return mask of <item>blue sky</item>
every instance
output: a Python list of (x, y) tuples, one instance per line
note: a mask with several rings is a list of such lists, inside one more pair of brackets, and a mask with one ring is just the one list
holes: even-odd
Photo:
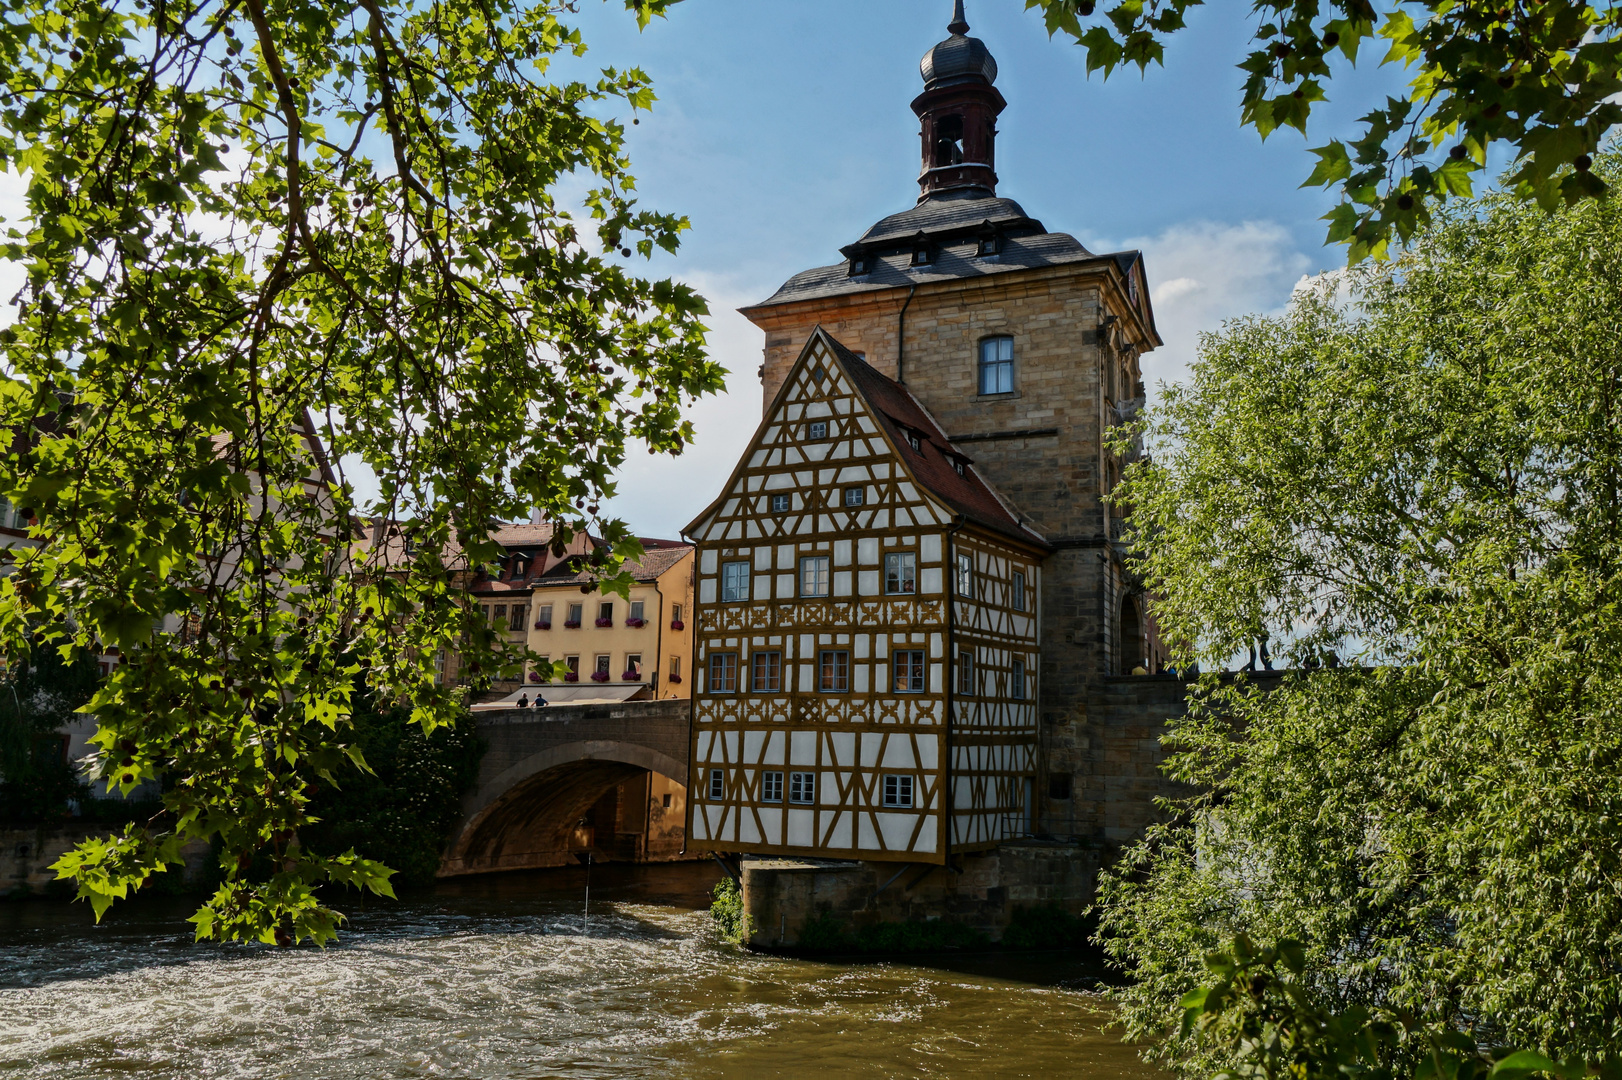
[[(699, 442), (678, 460), (632, 453), (610, 509), (646, 535), (672, 536), (715, 495), (759, 419), (760, 334), (732, 309), (764, 298), (793, 272), (830, 263), (873, 222), (916, 201), (917, 125), (908, 103), (922, 89), (917, 61), (945, 32), (950, 0), (685, 0), (641, 34), (618, 0), (583, 0), (578, 22), (591, 48), (585, 66), (638, 65), (652, 77), (660, 102), (631, 132), (630, 151), (646, 205), (688, 215), (693, 226), (678, 257), (658, 259), (652, 269), (696, 284), (711, 299), (713, 354), (733, 372), (727, 394), (694, 409)], [(968, 0), (968, 20), (1000, 64), (997, 85), (1009, 103), (998, 126), (999, 194), (1016, 199), (1051, 230), (1071, 233), (1095, 251), (1143, 248), (1165, 348), (1144, 358), (1148, 381), (1178, 378), (1193, 357), (1198, 334), (1240, 314), (1280, 310), (1301, 277), (1343, 264), (1344, 252), (1321, 245), (1329, 193), (1299, 187), (1315, 161), (1305, 148), (1354, 131), (1355, 119), (1399, 85), (1400, 73), (1367, 57), (1358, 69), (1339, 73), (1308, 140), (1290, 131), (1263, 141), (1238, 124), (1239, 70), (1253, 24), (1244, 5), (1200, 7), (1168, 50), (1164, 67), (1087, 78), (1082, 50), (1061, 39), (1049, 40), (1038, 15), (1018, 0)]]

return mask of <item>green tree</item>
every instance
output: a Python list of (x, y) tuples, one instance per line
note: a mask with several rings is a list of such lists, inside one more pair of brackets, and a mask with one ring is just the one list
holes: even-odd
[[(1245, 73), (1240, 119), (1264, 137), (1283, 127), (1305, 131), (1314, 105), (1326, 100), (1335, 54), (1354, 64), (1366, 46), (1386, 45), (1382, 63), (1399, 62), (1412, 72), (1406, 95), (1372, 104), (1357, 138), (1335, 139), (1312, 151), (1320, 160), (1305, 184), (1339, 189), (1340, 202), (1328, 216), (1328, 241), (1348, 244), (1350, 261), (1386, 256), (1393, 237), (1405, 241), (1422, 231), (1450, 197), (1469, 196), (1493, 142), (1507, 143), (1517, 159), (1508, 189), (1547, 208), (1607, 193), (1607, 181), (1592, 170), (1592, 160), (1608, 130), (1621, 121), (1622, 9), (1608, 0), (1433, 0), (1377, 6), (1368, 0), (1255, 0), (1255, 46), (1239, 65)], [(1027, 8), (1040, 8), (1050, 35), (1064, 33), (1086, 49), (1088, 72), (1161, 62), (1167, 38), (1184, 27), (1186, 13), (1204, 0), (1122, 0), (1099, 13), (1094, 0), (1026, 0)]]
[[(1338, 1080), (1350, 1076), (1382, 1080), (1410, 1077), (1416, 1080), (1520, 1080), (1537, 1075), (1579, 1080), (1591, 1072), (1586, 1062), (1561, 1063), (1535, 1052), (1482, 1046), (1472, 1033), (1449, 1027), (1422, 1026), (1410, 1016), (1353, 1006), (1339, 1013), (1322, 1007), (1305, 979), (1306, 953), (1301, 944), (1287, 939), (1262, 949), (1241, 934), (1229, 946), (1205, 955), (1206, 982), (1183, 998), (1180, 1043), (1194, 1046), (1222, 1080)], [(1599, 1074), (1608, 1080), (1622, 1074), (1622, 1061), (1599, 1062)]]
[[(0, 586), (0, 652), (15, 657), (35, 642), (73, 654), (108, 643), (127, 658), (91, 701), (109, 785), (123, 789), (163, 776), (167, 821), (83, 846), (57, 864), (100, 913), (199, 838), (218, 842), (225, 881), (195, 917), (199, 936), (326, 941), (340, 918), (314, 892), (329, 880), (387, 891), (387, 868), (349, 853), (313, 851), (303, 843), (311, 786), (364, 759), (348, 718), (357, 675), (430, 734), (461, 712), (458, 698), (434, 680), (434, 655), (453, 647), (486, 672), (517, 661), (491, 651), (491, 629), (463, 604), (441, 560), (448, 550), (478, 566), (497, 556), (489, 525), (539, 509), (566, 536), (589, 528), (610, 544), (600, 573), (623, 589), (619, 561), (640, 551), (624, 524), (597, 518), (630, 439), (675, 454), (692, 435), (682, 405), (721, 386), (722, 370), (704, 356), (703, 300), (680, 283), (636, 277), (627, 263), (676, 246), (686, 219), (637, 207), (619, 116), (649, 109), (655, 98), (641, 70), (609, 68), (583, 81), (554, 75), (586, 51), (564, 0), (360, 0), (15, 0), (0, 23), (0, 162), (26, 174), (28, 214), (0, 250), (27, 270), (14, 324), (0, 333), (0, 495), (35, 513), (37, 542)], [(410, 545), (386, 569), (362, 522), (372, 514), (408, 522)], [(358, 460), (379, 477), (381, 498), (358, 507), (342, 467)], [(669, 0), (626, 0), (645, 25)], [(277, 867), (269, 881), (249, 880), (256, 857)]]
[(454, 725), (440, 727), (427, 735), (411, 724), (408, 709), (371, 707), (368, 695), (360, 695), (351, 717), (353, 736), (370, 768), (365, 771), (350, 767), (337, 774), (337, 784), (319, 788), (312, 794), (310, 813), (317, 821), (301, 830), (301, 839), (322, 851), (354, 850), (359, 856), (381, 862), (398, 872), (393, 881), (419, 887), (433, 883), (449, 833), (460, 814), (462, 796), (474, 785), (484, 748), (465, 712)]
[(73, 719), (78, 709), (92, 697), (100, 674), (95, 658), (85, 654), (67, 662), (52, 650), (40, 650), (8, 668), (0, 685), (0, 821), (36, 823), (66, 818), (70, 802), (89, 794), (72, 763), (61, 759), (59, 730)]
[[(1177, 819), (1128, 852), (1102, 889), (1109, 952), (1138, 978), (1122, 995), (1125, 1020), (1136, 1034), (1161, 1033), (1200, 976), (1198, 957), (1241, 931), (1260, 941), (1292, 936), (1306, 945), (1307, 977), (1329, 1007), (1387, 1007), (1562, 1058), (1602, 1056), (1622, 1044), (1622, 812), (1622, 337), (1622, 207), (1590, 200), (1552, 215), (1497, 194), (1446, 212), (1400, 259), (1345, 272), (1350, 304), (1324, 291), (1302, 292), (1282, 318), (1243, 318), (1206, 337), (1188, 383), (1170, 388), (1148, 419), (1152, 459), (1129, 470), (1122, 492), (1137, 528), (1134, 560), (1168, 639), (1206, 667), (1186, 717), (1170, 727), (1168, 769), (1196, 792), (1175, 804)], [(1210, 673), (1266, 633), (1296, 669), (1271, 690)], [(1622, 163), (1604, 156), (1595, 169), (1614, 182)]]

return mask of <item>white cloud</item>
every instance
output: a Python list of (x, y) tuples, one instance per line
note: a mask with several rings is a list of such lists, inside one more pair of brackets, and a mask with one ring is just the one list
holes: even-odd
[(1181, 380), (1195, 357), (1200, 333), (1218, 330), (1224, 320), (1252, 313), (1282, 312), (1299, 280), (1312, 268), (1308, 257), (1298, 250), (1290, 233), (1278, 223), (1256, 220), (1235, 225), (1204, 220), (1173, 225), (1156, 235), (1090, 245), (1096, 251), (1143, 250), (1157, 325), (1165, 344), (1143, 358), (1145, 381), (1153, 395), (1156, 382)]
[(683, 278), (705, 296), (710, 305), (709, 356), (730, 371), (724, 393), (704, 399), (686, 411), (695, 428), (695, 441), (678, 457), (647, 454), (640, 443), (628, 447), (626, 465), (617, 473), (618, 494), (605, 504), (604, 512), (621, 518), (639, 535), (672, 538), (717, 496), (759, 424), (762, 406), (758, 371), (763, 359), (761, 331), (734, 310), (739, 306), (759, 299), (759, 286), (742, 286), (728, 279), (692, 273)]

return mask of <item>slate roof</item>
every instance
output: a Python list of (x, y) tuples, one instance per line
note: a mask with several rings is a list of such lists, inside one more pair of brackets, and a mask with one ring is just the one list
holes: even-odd
[[(860, 393), (899, 451), (914, 479), (938, 499), (970, 521), (1043, 549), (1049, 547), (1038, 533), (1023, 525), (974, 468), (971, 459), (954, 448), (933, 418), (903, 386), (881, 374), (819, 327), (813, 338), (820, 333), (830, 345)], [(920, 449), (914, 450), (907, 435), (909, 431), (919, 435)], [(954, 464), (954, 457), (964, 462), (965, 472), (959, 475)]]
[[(867, 273), (851, 276), (849, 261), (807, 270), (794, 275), (766, 300), (752, 307), (761, 308), (803, 300), (875, 291), (1061, 265), (1114, 259), (1125, 267), (1138, 257), (1138, 252), (1096, 256), (1069, 234), (1048, 232), (1040, 221), (1030, 217), (1016, 201), (997, 197), (980, 188), (929, 196), (910, 209), (881, 219), (858, 241), (841, 249), (848, 259), (864, 256), (872, 263)], [(1001, 248), (996, 255), (978, 256), (980, 234), (989, 225), (999, 238)], [(931, 260), (924, 265), (911, 265), (920, 232), (931, 249)]]

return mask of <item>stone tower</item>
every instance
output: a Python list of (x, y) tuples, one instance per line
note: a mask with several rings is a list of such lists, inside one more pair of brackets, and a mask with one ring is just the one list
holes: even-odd
[(840, 250), (843, 261), (796, 274), (766, 300), (741, 312), (764, 331), (763, 400), (772, 403), (794, 361), (818, 325), (874, 368), (901, 383), (931, 414), (954, 448), (1010, 502), (1021, 520), (1055, 549), (1043, 565), (1040, 624), (1042, 745), (1041, 816), (1049, 832), (1101, 835), (1104, 815), (1095, 804), (1109, 798), (1096, 715), (1089, 722), (1088, 705), (1108, 677), (1158, 669), (1163, 652), (1118, 550), (1122, 520), (1106, 499), (1124, 464), (1105, 447), (1104, 432), (1134, 414), (1143, 401), (1139, 356), (1160, 344), (1139, 251), (1093, 254), (1069, 234), (1050, 232), (1016, 202), (998, 195), (994, 156), (997, 118), (1007, 104), (995, 85), (998, 68), (984, 42), (969, 36), (961, 0), (956, 0), (949, 36), (925, 53), (920, 66), (924, 89), (911, 104), (920, 121), (921, 163), (917, 204), (883, 219)]

